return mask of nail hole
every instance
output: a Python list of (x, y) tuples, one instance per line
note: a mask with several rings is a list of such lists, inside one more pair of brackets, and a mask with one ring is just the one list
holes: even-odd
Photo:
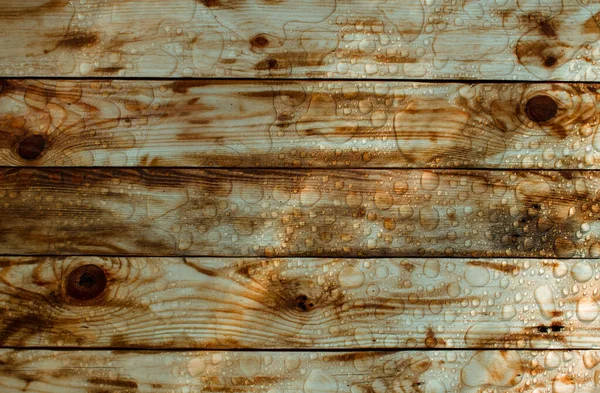
[(42, 136), (38, 135), (30, 135), (21, 141), (19, 145), (18, 152), (20, 156), (24, 159), (28, 160), (32, 160), (36, 159), (40, 156), (44, 149), (45, 145), (45, 140)]
[(529, 119), (533, 121), (538, 123), (545, 122), (553, 118), (557, 113), (558, 108), (557, 104), (551, 97), (544, 95), (538, 95), (533, 97), (527, 102), (526, 107), (526, 114)]
[(107, 282), (106, 275), (102, 269), (95, 265), (84, 265), (75, 269), (67, 276), (65, 290), (68, 296), (74, 299), (83, 301), (92, 299), (97, 297), (104, 292)]

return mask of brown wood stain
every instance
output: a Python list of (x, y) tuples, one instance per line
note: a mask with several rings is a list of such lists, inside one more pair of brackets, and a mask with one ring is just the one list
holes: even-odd
[(234, 392), (305, 393), (592, 392), (600, 386), (599, 304), (600, 134), (599, 94), (600, 8), (594, 3), (563, 2), (533, 5), (523, 2), (481, 2), (317, 0), (241, 0), (95, 1), (34, 0), (2, 4), (0, 11), (0, 392)]

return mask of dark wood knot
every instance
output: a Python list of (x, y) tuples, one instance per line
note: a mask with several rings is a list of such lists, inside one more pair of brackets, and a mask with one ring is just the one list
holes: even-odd
[(547, 121), (551, 119), (556, 116), (558, 110), (558, 106), (555, 100), (548, 96), (544, 95), (537, 95), (528, 100), (526, 107), (526, 114), (529, 119), (537, 123), (542, 123)]
[(305, 295), (298, 295), (295, 300), (296, 308), (302, 312), (306, 312), (312, 310), (315, 306), (313, 302)]
[(38, 158), (42, 153), (45, 147), (46, 143), (44, 138), (40, 135), (30, 135), (23, 139), (20, 143), (18, 148), (18, 152), (20, 156), (24, 159), (29, 160), (34, 160)]
[(82, 301), (90, 300), (97, 297), (103, 293), (106, 287), (107, 281), (105, 272), (99, 267), (95, 265), (86, 265), (78, 267), (67, 275), (65, 288), (66, 294), (71, 298)]
[(269, 41), (268, 38), (261, 34), (259, 34), (254, 37), (251, 42), (252, 46), (260, 48), (263, 48), (269, 45)]

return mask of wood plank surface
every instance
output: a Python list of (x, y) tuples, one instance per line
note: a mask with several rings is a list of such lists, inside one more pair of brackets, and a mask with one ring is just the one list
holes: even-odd
[(267, 259), (211, 258), (119, 258), (85, 257), (50, 258), (6, 257), (0, 259), (0, 345), (14, 347), (177, 348), (239, 349), (326, 348), (344, 349), (365, 348), (600, 348), (598, 290), (600, 273), (598, 260), (485, 259)]
[(498, 83), (465, 84), (453, 83), (345, 82), (206, 81), (76, 80), (5, 80), (0, 88), (0, 166), (192, 166), (215, 167), (396, 167), (597, 169), (600, 165), (600, 140), (597, 84), (518, 84)]
[(255, 170), (215, 169), (68, 169), (3, 168), (0, 173), (0, 253), (6, 255), (61, 255), (234, 256), (432, 256), (593, 257), (600, 256), (598, 220), (600, 209), (598, 192), (600, 173), (579, 171), (359, 170)]
[(439, 0), (368, 1), (352, 0), (257, 1), (175, 0), (164, 1), (32, 0), (15, 1), (5, 0), (0, 9), (0, 72), (6, 76), (262, 77), (281, 78), (398, 78), (587, 80), (599, 81), (600, 31), (598, 24), (599, 3), (593, 1), (550, 1), (545, 3), (517, 1), (443, 3)]
[(0, 350), (0, 386), (3, 392), (85, 393), (106, 392), (239, 392), (360, 393), (368, 392), (417, 393), (436, 393), (457, 392), (468, 393), (497, 392), (520, 393), (524, 392), (581, 393), (597, 392), (600, 385), (600, 351), (470, 351), (346, 352), (223, 352), (217, 351), (187, 352), (83, 351)]

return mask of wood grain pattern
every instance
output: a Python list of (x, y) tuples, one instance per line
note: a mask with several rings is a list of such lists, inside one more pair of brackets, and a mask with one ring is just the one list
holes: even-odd
[(0, 350), (0, 385), (5, 393), (28, 392), (65, 393), (128, 392), (271, 392), (328, 393), (384, 392), (401, 393), (442, 393), (451, 392), (474, 393), (498, 391), (512, 393), (532, 392), (573, 393), (590, 393), (598, 391), (600, 384), (600, 351), (457, 351), (361, 352), (160, 352), (104, 351), (28, 351)]
[(36, 258), (0, 258), (0, 345), (14, 347), (175, 348), (273, 348), (331, 348), (342, 349), (365, 348), (600, 348), (598, 328), (600, 267), (598, 260), (404, 259), (252, 259), (218, 258), (105, 258), (98, 257)]
[(595, 169), (600, 168), (600, 140), (597, 84), (491, 84), (360, 82), (191, 81), (173, 81), (5, 80), (0, 95), (0, 166), (192, 166), (215, 167), (386, 167)]
[(7, 255), (133, 255), (164, 256), (187, 255), (206, 256), (429, 256), (596, 257), (600, 256), (598, 221), (600, 210), (598, 193), (600, 178), (599, 172), (574, 171), (353, 170), (245, 170), (223, 169), (45, 169), (5, 168), (0, 171), (0, 253)]
[(468, 1), (449, 4), (434, 0), (370, 1), (349, 0), (261, 1), (173, 0), (157, 2), (150, 0), (105, 1), (26, 0), (22, 1), (5, 1), (0, 11), (0, 72), (7, 76), (81, 76), (204, 77), (419, 78), (484, 79), (599, 80), (600, 30), (598, 23), (599, 4), (594, 1), (551, 1), (546, 3), (511, 1), (487, 3)]

